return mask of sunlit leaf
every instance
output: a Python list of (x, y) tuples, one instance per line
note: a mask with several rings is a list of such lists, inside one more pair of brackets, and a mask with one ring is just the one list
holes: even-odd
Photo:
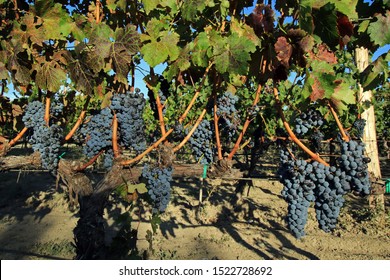
[(52, 60), (52, 61), (44, 63), (44, 64), (36, 67), (35, 70), (37, 71), (35, 79), (36, 84), (39, 88), (53, 92), (57, 92), (63, 84), (66, 79), (66, 73), (60, 66), (56, 61)]
[(371, 38), (374, 42), (376, 44), (380, 46), (383, 46), (387, 44), (390, 44), (390, 12), (389, 9), (386, 13), (386, 17), (380, 14), (376, 15), (377, 21), (370, 24), (368, 28), (368, 34), (369, 32)]
[(145, 183), (141, 183), (137, 184), (127, 184), (127, 193), (134, 193), (136, 191), (141, 194), (149, 192), (148, 191), (148, 190)]

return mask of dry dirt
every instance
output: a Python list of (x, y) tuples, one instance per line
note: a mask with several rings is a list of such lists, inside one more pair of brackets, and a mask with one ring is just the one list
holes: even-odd
[[(236, 207), (230, 202), (234, 196), (234, 185), (227, 181), (215, 181), (204, 186), (204, 202), (202, 207), (198, 207), (199, 180), (177, 180), (173, 187), (173, 198), (166, 212), (162, 217), (162, 224), (153, 239), (153, 254), (149, 254), (149, 258), (154, 259), (286, 259), (290, 260), (297, 259), (364, 259), (390, 259), (390, 196), (386, 195), (386, 212), (381, 214), (374, 214), (368, 210), (367, 199), (350, 195), (340, 217), (337, 229), (332, 233), (326, 233), (318, 229), (313, 208), (309, 212), (309, 220), (306, 227), (306, 236), (298, 241), (288, 231), (284, 222), (287, 206), (280, 194), (282, 187), (280, 183), (270, 180), (256, 180), (246, 191)], [(69, 211), (66, 194), (62, 192), (56, 192), (54, 178), (46, 173), (26, 173), (9, 172), (0, 174), (0, 259), (72, 259), (74, 255), (72, 231), (77, 222), (77, 213)], [(150, 244), (145, 240), (146, 231), (151, 228), (149, 223), (135, 221), (134, 225), (139, 226), (138, 237), (138, 247), (140, 252), (146, 250)], [(111, 218), (107, 224), (107, 231), (112, 233), (115, 227)], [(149, 219), (146, 213), (143, 218)]]

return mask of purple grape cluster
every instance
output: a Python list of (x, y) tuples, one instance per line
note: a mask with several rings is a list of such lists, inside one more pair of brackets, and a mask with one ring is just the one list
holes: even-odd
[(164, 167), (152, 166), (145, 164), (142, 171), (142, 177), (146, 179), (147, 183), (148, 193), (153, 202), (153, 213), (160, 213), (165, 211), (169, 203), (171, 194), (171, 186), (173, 167)]
[(91, 158), (98, 154), (102, 150), (104, 150), (112, 146), (112, 129), (111, 127), (113, 116), (110, 108), (105, 108), (92, 115), (86, 123), (81, 127), (80, 132), (85, 140), (83, 147), (83, 152), (87, 157)]
[(129, 148), (133, 148), (137, 152), (141, 152), (146, 149), (145, 122), (144, 124), (143, 114), (145, 106), (145, 100), (142, 93), (127, 93), (125, 94), (115, 94), (112, 99), (110, 108), (115, 111), (117, 116), (118, 122), (120, 145)]
[(203, 164), (210, 164), (213, 160), (213, 134), (211, 128), (210, 122), (207, 120), (203, 120), (196, 129), (189, 141), (196, 160)]
[(309, 109), (307, 113), (304, 112), (299, 115), (300, 116), (295, 119), (295, 133), (299, 136), (305, 135), (311, 129), (314, 127), (319, 127), (323, 125), (324, 121), (324, 120), (322, 116), (318, 110), (310, 109)]
[(365, 144), (361, 141), (349, 140), (351, 141), (341, 143), (341, 155), (338, 159), (338, 163), (342, 171), (349, 175), (348, 180), (351, 186), (350, 189), (359, 193), (363, 195), (368, 195), (370, 192), (370, 182), (367, 163), (368, 163), (372, 160), (364, 155), (365, 151)]
[[(44, 115), (45, 111), (42, 103), (38, 101), (33, 101), (28, 104), (24, 115), (22, 119), (26, 127), (27, 127), (33, 130), (32, 134), (28, 139), (34, 151), (38, 151), (40, 154), (42, 165), (43, 168), (54, 172), (57, 168), (59, 159), (59, 151), (61, 144), (62, 134), (62, 130), (59, 126), (55, 124), (48, 126), (44, 120)], [(61, 113), (58, 108), (59, 113)]]
[(358, 119), (353, 123), (353, 127), (356, 129), (357, 135), (357, 137), (362, 138), (364, 133), (364, 129), (366, 124), (366, 120), (364, 119)]

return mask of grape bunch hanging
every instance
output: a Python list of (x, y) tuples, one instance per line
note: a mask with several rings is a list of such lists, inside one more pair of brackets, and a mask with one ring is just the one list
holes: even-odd
[[(319, 227), (325, 232), (329, 232), (335, 229), (340, 212), (345, 200), (343, 196), (352, 191), (367, 196), (370, 192), (370, 183), (367, 163), (371, 160), (364, 155), (365, 151), (364, 143), (359, 140), (354, 140), (344, 141), (339, 137), (340, 154), (333, 166), (327, 166), (316, 161), (308, 161), (295, 158), (293, 150), (283, 147), (280, 153), (280, 164), (278, 172), (280, 179), (284, 187), (281, 194), (288, 204), (288, 213), (286, 219), (289, 228), (295, 237), (299, 238), (305, 235), (304, 229), (307, 221), (309, 207), (313, 202)], [(301, 132), (308, 133), (311, 128), (316, 127), (316, 137), (321, 138), (324, 136), (318, 129), (324, 122), (317, 113), (307, 113), (297, 123), (296, 129)], [(307, 116), (313, 116), (311, 120), (307, 119)]]
[[(28, 104), (24, 115), (22, 119), (26, 127), (32, 130), (32, 133), (28, 140), (34, 150), (40, 153), (41, 160), (43, 168), (53, 172), (57, 169), (62, 136), (62, 128), (56, 124), (53, 124), (52, 118), (49, 124), (46, 123), (44, 119), (45, 109), (43, 104), (38, 101), (33, 101)], [(57, 104), (54, 106), (50, 107), (50, 115), (58, 116), (62, 112), (63, 106)]]

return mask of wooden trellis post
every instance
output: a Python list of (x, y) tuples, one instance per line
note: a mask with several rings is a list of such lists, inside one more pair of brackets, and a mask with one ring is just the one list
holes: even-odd
[[(372, 93), (371, 90), (365, 92), (360, 84), (359, 86), (360, 90), (359, 96), (359, 100), (362, 104), (367, 101), (371, 103), (371, 105), (362, 113), (361, 118), (366, 120), (366, 124), (363, 135), (363, 140), (366, 145), (366, 150), (367, 156), (372, 160), (368, 165), (368, 170), (373, 178), (380, 179), (381, 175), (377, 142), (376, 125), (374, 107), (372, 104)], [(363, 47), (355, 49), (355, 59), (358, 69), (362, 72), (368, 66), (369, 62), (368, 49)], [(372, 194), (370, 196), (369, 202), (371, 207), (378, 207), (384, 210), (384, 194), (377, 190), (373, 190)]]

